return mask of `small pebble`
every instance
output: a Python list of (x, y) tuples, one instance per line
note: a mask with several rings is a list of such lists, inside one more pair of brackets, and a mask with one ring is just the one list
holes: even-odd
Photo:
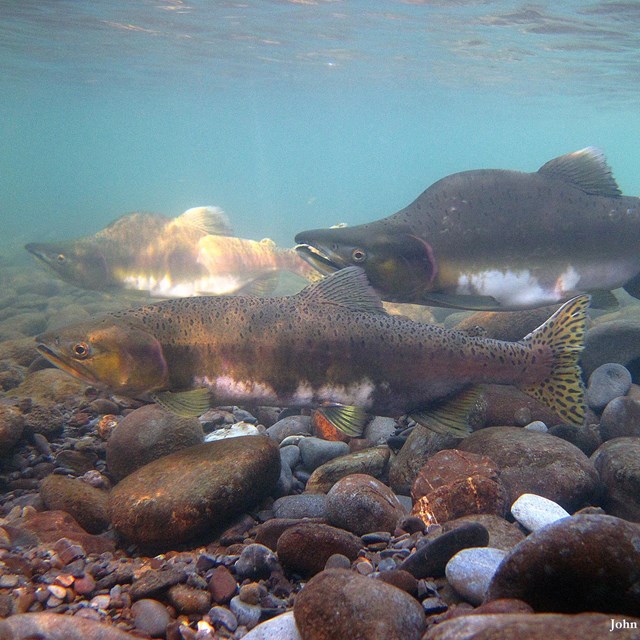
[(272, 571), (281, 568), (278, 559), (271, 549), (263, 545), (254, 543), (249, 545), (243, 549), (235, 565), (235, 572), (239, 579), (243, 580), (247, 578), (252, 579), (268, 578)]
[(235, 596), (230, 602), (230, 609), (236, 617), (239, 624), (251, 629), (257, 625), (261, 616), (261, 607), (256, 605), (249, 604), (241, 600), (239, 596)]
[(242, 640), (302, 640), (297, 628), (292, 610), (261, 623), (244, 636)]
[(548, 431), (548, 427), (544, 422), (540, 421), (535, 421), (527, 424), (524, 428), (529, 431), (546, 432)]
[(233, 633), (238, 628), (238, 620), (232, 611), (224, 607), (216, 606), (209, 610), (208, 614), (207, 614), (213, 624), (218, 628), (222, 626)]
[(325, 565), (325, 569), (350, 569), (351, 565), (351, 561), (345, 555), (341, 554), (332, 554), (328, 559)]
[(135, 627), (139, 630), (147, 633), (153, 637), (164, 637), (166, 633), (167, 627), (171, 619), (166, 607), (161, 603), (156, 600), (150, 599), (142, 599), (137, 601), (131, 606), (131, 610)]

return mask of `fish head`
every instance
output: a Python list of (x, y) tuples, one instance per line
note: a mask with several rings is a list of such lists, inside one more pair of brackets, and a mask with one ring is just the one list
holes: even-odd
[(25, 249), (54, 271), (57, 275), (65, 281), (81, 288), (96, 290), (106, 290), (111, 281), (111, 277), (105, 257), (96, 244), (92, 243), (70, 242), (62, 242), (58, 243), (30, 243), (25, 245)]
[(369, 282), (384, 300), (402, 302), (418, 301), (423, 294), (434, 289), (434, 283), (437, 273), (437, 265), (431, 246), (424, 240), (411, 233), (409, 229), (393, 229), (375, 223), (364, 225), (305, 231), (296, 235), (296, 252), (325, 275), (350, 266), (358, 266), (365, 270)]
[(168, 370), (161, 344), (152, 334), (141, 328), (122, 323), (116, 319), (108, 317), (99, 320), (82, 322), (51, 331), (36, 337), (37, 349), (49, 362), (69, 374), (85, 382), (127, 395), (141, 396), (166, 386), (168, 378)]

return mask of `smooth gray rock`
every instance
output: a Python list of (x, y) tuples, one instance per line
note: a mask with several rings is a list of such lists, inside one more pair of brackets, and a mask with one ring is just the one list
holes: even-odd
[(295, 622), (293, 611), (288, 612), (261, 623), (244, 636), (242, 640), (302, 640)]
[(630, 388), (632, 383), (632, 378), (630, 373), (626, 367), (618, 363), (607, 363), (600, 366), (593, 371), (589, 377), (586, 395), (585, 398), (588, 406), (597, 411), (601, 411), (609, 402), (615, 398), (626, 395)]
[(278, 421), (266, 430), (266, 435), (280, 443), (287, 437), (295, 435), (307, 435), (311, 433), (311, 420), (309, 416), (296, 415), (294, 416), (288, 416)]
[(450, 585), (464, 598), (473, 605), (481, 604), (497, 568), (507, 554), (505, 550), (487, 547), (474, 547), (465, 549), (459, 552), (450, 559), (445, 568), (445, 575)]
[(299, 446), (302, 464), (305, 470), (311, 472), (323, 464), (335, 458), (345, 455), (349, 453), (349, 447), (347, 443), (339, 441), (328, 441), (313, 437), (309, 437), (300, 441)]
[(290, 495), (279, 498), (274, 502), (273, 509), (276, 518), (291, 518), (295, 519), (308, 518), (324, 518), (327, 514), (327, 496), (324, 494), (310, 494), (305, 493), (297, 495)]

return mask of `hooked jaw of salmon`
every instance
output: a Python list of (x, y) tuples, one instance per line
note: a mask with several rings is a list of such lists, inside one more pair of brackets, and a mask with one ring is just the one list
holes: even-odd
[(155, 338), (146, 332), (138, 329), (129, 329), (114, 324), (88, 329), (82, 325), (77, 325), (36, 337), (37, 349), (41, 355), (54, 365), (69, 374), (85, 382), (117, 392), (136, 396), (143, 395), (165, 387), (168, 381), (168, 370), (161, 346)]
[(369, 281), (383, 299), (391, 301), (418, 300), (426, 293), (433, 290), (438, 273), (438, 265), (431, 246), (424, 240), (410, 233), (388, 234), (383, 231), (365, 231), (366, 224), (359, 227), (351, 227), (313, 230), (300, 233), (294, 238), (298, 244), (296, 250), (302, 258), (306, 260), (322, 273), (327, 275), (350, 266), (357, 266), (365, 269)]

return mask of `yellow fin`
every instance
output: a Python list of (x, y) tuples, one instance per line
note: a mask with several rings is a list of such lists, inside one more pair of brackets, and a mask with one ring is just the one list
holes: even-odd
[(551, 374), (539, 384), (521, 388), (524, 392), (543, 403), (570, 423), (579, 425), (583, 424), (585, 418), (584, 387), (581, 377), (581, 371), (578, 363), (583, 346), (586, 323), (586, 314), (590, 301), (590, 295), (581, 295), (567, 302), (559, 309), (543, 324), (520, 341), (531, 348), (540, 345), (550, 349), (553, 355), (553, 362)]
[(200, 231), (205, 234), (216, 235), (231, 236), (233, 233), (231, 226), (225, 213), (219, 207), (211, 206), (205, 206), (191, 208), (187, 210), (175, 219), (174, 222), (192, 227)]
[(163, 392), (155, 394), (152, 397), (157, 403), (174, 414), (184, 417), (196, 417), (201, 415), (207, 411), (210, 407), (210, 395), (207, 389), (202, 388), (181, 392)]
[(361, 407), (338, 404), (327, 404), (318, 408), (319, 413), (338, 430), (351, 437), (360, 437), (368, 420), (368, 414)]
[(481, 395), (481, 389), (477, 386), (473, 386), (438, 405), (427, 409), (411, 413), (410, 417), (423, 426), (438, 433), (451, 435), (455, 437), (462, 438), (466, 437), (472, 433), (472, 422), (473, 415), (478, 409), (478, 405)]

